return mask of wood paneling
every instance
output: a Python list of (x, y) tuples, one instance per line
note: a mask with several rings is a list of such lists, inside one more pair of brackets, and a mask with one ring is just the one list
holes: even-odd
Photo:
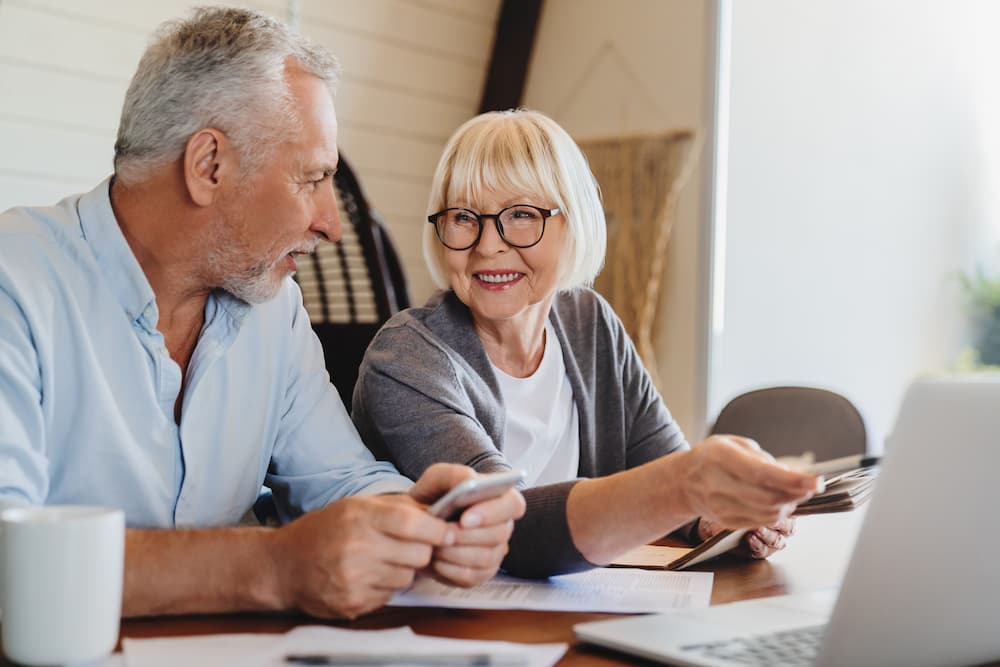
[[(337, 98), (342, 148), (355, 169), (374, 207), (384, 215), (399, 247), (415, 302), (421, 302), (432, 290), (419, 250), (423, 215), (433, 170), (448, 135), (475, 111), (488, 64), (499, 5), (499, 0), (301, 0), (299, 15), (301, 32), (332, 50), (343, 63), (344, 76)], [(110, 173), (114, 139), (125, 89), (154, 28), (165, 20), (184, 16), (197, 3), (186, 0), (1, 0), (0, 15), (0, 211), (14, 205), (53, 203), (63, 196), (92, 186)], [(279, 0), (256, 0), (240, 3), (285, 19), (286, 3)]]
[[(97, 79), (90, 79), (67, 72), (28, 64), (0, 60), (0, 91), (4, 91), (3, 101), (0, 105), (0, 119), (21, 121), (27, 124), (53, 124), (77, 128), (82, 132), (115, 133), (126, 87), (126, 82)], [(72, 100), (71, 113), (67, 106), (67, 100)]]
[(0, 118), (0, 144), (3, 148), (0, 167), (8, 173), (20, 175), (24, 178), (38, 177), (65, 180), (85, 180), (88, 175), (95, 185), (105, 175), (110, 174), (114, 139), (113, 133), (88, 132), (47, 124), (11, 121)]
[(51, 11), (46, 7), (36, 7), (24, 0), (13, 2), (8, 1), (0, 5), (0, 52), (21, 62), (52, 68), (87, 78), (120, 80), (127, 83), (145, 47), (146, 37), (142, 31), (104, 22), (88, 17)]

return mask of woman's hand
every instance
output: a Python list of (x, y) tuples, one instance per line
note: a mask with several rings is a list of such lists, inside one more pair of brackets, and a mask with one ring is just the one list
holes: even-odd
[(785, 521), (799, 504), (813, 495), (819, 480), (814, 474), (790, 470), (777, 464), (750, 439), (734, 436), (712, 436), (691, 450), (669, 454), (639, 466), (604, 477), (580, 480), (571, 490), (567, 498), (567, 521), (576, 548), (593, 564), (609, 563), (626, 550), (648, 542), (690, 523), (696, 517), (724, 528), (757, 530), (762, 526), (784, 528), (760, 530), (755, 539), (771, 548), (760, 548), (755, 540), (747, 544), (754, 554), (767, 555), (784, 541)]
[(787, 529), (787, 521), (797, 505), (812, 496), (816, 489), (818, 480), (814, 474), (790, 470), (779, 465), (751, 439), (726, 435), (715, 435), (696, 445), (691, 451), (671, 456), (684, 456), (678, 476), (682, 501), (692, 515), (701, 517), (701, 521), (731, 529), (749, 528), (755, 531), (754, 539), (747, 543), (753, 553), (768, 553), (779, 548), (787, 534), (777, 526)]
[[(755, 559), (765, 559), (786, 547), (788, 538), (795, 533), (795, 519), (790, 517), (781, 520), (770, 526), (758, 528), (745, 534), (741, 542), (741, 549), (745, 555)], [(698, 523), (697, 534), (699, 541), (704, 541), (710, 538), (723, 529), (723, 526), (702, 518)]]

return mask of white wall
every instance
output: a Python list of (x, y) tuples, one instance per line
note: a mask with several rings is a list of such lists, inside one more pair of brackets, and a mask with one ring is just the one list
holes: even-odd
[[(385, 215), (396, 238), (415, 298), (422, 299), (431, 289), (419, 248), (421, 225), (434, 165), (449, 133), (476, 111), (490, 55), (499, 0), (338, 0), (301, 0), (300, 30), (337, 53), (345, 69), (337, 102), (342, 147), (375, 206)], [(0, 0), (0, 211), (14, 205), (49, 204), (65, 195), (90, 188), (111, 171), (114, 139), (125, 89), (153, 28), (163, 20), (184, 15), (190, 7), (206, 3), (181, 0)], [(238, 2), (285, 19), (288, 5), (281, 0)]]
[(727, 212), (723, 269), (724, 308), (716, 315), (710, 386), (710, 415), (735, 394), (756, 386), (786, 383), (824, 386), (844, 393), (861, 407), (878, 442), (889, 431), (905, 385), (915, 374), (950, 368), (966, 338), (956, 274), (980, 258), (997, 259), (999, 110), (996, 70), (1000, 52), (995, 35), (1000, 6), (986, 0), (816, 0), (760, 0), (732, 3), (731, 86)]
[[(550, 114), (578, 140), (688, 128), (707, 131), (710, 124), (711, 106), (705, 102), (710, 88), (710, 43), (712, 2), (677, 0), (545, 0), (523, 101), (524, 105)], [(663, 398), (689, 437), (699, 437), (705, 418), (705, 355), (706, 231), (703, 168), (698, 168), (683, 190), (668, 252), (667, 273), (656, 340)], [(700, 166), (706, 167), (708, 155), (702, 155)]]

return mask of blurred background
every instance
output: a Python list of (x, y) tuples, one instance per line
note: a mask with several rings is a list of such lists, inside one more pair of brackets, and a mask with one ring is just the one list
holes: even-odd
[[(697, 137), (670, 208), (670, 236), (658, 291), (652, 339), (660, 391), (692, 441), (701, 438), (726, 400), (758, 386), (789, 384), (826, 387), (848, 396), (865, 414), (875, 449), (891, 427), (902, 392), (915, 375), (953, 370), (975, 338), (960, 277), (982, 267), (987, 277), (1000, 277), (1000, 87), (995, 80), (1000, 44), (991, 33), (1000, 22), (1000, 3), (978, 0), (579, 0), (278, 0), (242, 3), (281, 18), (337, 53), (345, 70), (337, 99), (341, 146), (373, 207), (384, 217), (406, 272), (412, 302), (419, 305), (433, 292), (419, 246), (429, 185), (438, 156), (450, 132), (481, 108), (491, 66), (510, 44), (528, 43), (517, 103), (549, 113), (580, 142), (688, 132)], [(153, 28), (199, 4), (178, 0), (0, 0), (0, 208), (54, 203), (66, 195), (90, 189), (110, 173), (114, 139), (124, 91)], [(526, 11), (535, 18), (521, 25), (499, 20), (507, 12)], [(630, 259), (611, 252), (605, 272)]]

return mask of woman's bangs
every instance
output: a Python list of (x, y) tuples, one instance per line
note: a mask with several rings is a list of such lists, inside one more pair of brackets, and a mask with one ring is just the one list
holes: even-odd
[(553, 186), (551, 166), (537, 163), (538, 151), (528, 146), (530, 138), (487, 132), (480, 134), (474, 146), (456, 156), (447, 190), (448, 205), (452, 206), (459, 201), (471, 206), (483, 201), (490, 192), (511, 193), (528, 197), (543, 197), (554, 200), (558, 195), (558, 190)]

